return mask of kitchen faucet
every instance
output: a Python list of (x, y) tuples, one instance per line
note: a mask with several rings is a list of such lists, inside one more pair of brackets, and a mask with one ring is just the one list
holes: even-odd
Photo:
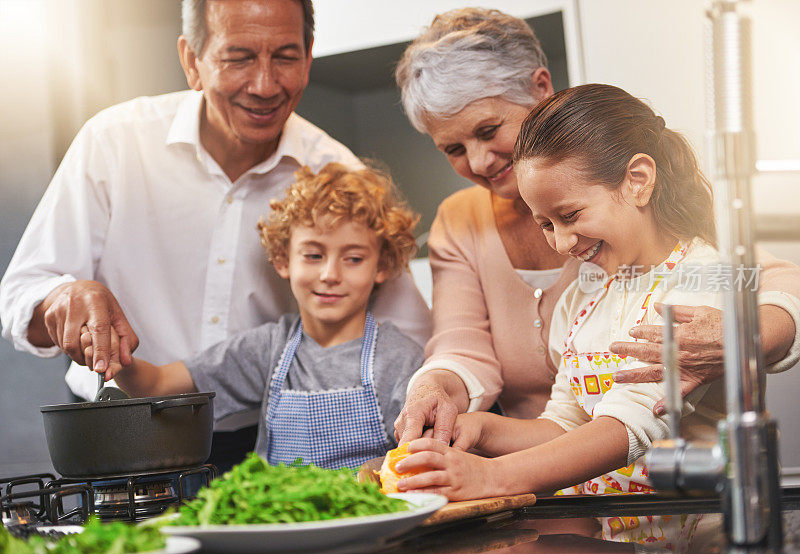
[(752, 117), (750, 39), (750, 19), (740, 12), (741, 0), (713, 0), (707, 10), (706, 63), (708, 144), (711, 154), (711, 174), (718, 214), (718, 237), (723, 273), (729, 278), (723, 297), (725, 384), (727, 416), (719, 425), (719, 442), (712, 446), (688, 443), (679, 438), (677, 429), (681, 406), (672, 312), (670, 307), (665, 311), (663, 353), (671, 439), (657, 442), (647, 454), (646, 463), (651, 482), (657, 489), (712, 490), (721, 495), (728, 541), (733, 546), (763, 545), (778, 548), (783, 541), (778, 460), (777, 427), (765, 411), (765, 364), (760, 344), (757, 292), (734, 278), (738, 273), (757, 271), (753, 245), (754, 235), (750, 181), (755, 169), (755, 146)]

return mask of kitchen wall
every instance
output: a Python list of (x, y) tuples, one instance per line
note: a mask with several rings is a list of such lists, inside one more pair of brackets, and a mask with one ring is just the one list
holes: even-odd
[[(180, 28), (180, 11), (178, 2), (158, 0), (0, 0), (0, 98), (0, 244), (0, 274), (4, 273), (27, 222), (46, 187), (61, 157), (83, 121), (104, 107), (143, 94), (157, 94), (186, 87), (177, 59), (176, 41)], [(8, 341), (0, 339), (0, 476), (52, 470), (47, 452), (39, 406), (72, 401), (62, 380), (67, 366), (66, 358), (43, 359), (16, 351)]]
[[(784, 475), (789, 476), (793, 483), (800, 484), (800, 434), (797, 430), (800, 419), (800, 413), (797, 399), (800, 392), (800, 363), (793, 368), (783, 373), (769, 375), (767, 379), (767, 407), (778, 422), (780, 433), (780, 440), (781, 460), (784, 467)], [(793, 242), (765, 242), (759, 245), (774, 255), (800, 265), (800, 244)]]
[[(0, 217), (0, 272), (4, 271), (27, 221), (44, 189), (52, 171), (53, 129), (47, 82), (47, 55), (45, 47), (44, 26), (37, 24), (44, 19), (44, 2), (34, 2), (24, 7), (22, 2), (0, 2), (0, 50), (7, 53), (24, 50), (26, 56), (8, 55), (0, 56), (0, 99)], [(49, 457), (44, 443), (38, 406), (46, 403), (66, 401), (66, 392), (60, 378), (66, 367), (62, 361), (42, 360), (14, 351), (10, 343), (0, 339), (0, 476), (29, 473), (28, 464), (38, 464), (33, 471), (49, 470)]]
[[(0, 76), (0, 274), (4, 270), (26, 223), (64, 151), (81, 122), (101, 108), (141, 94), (156, 94), (186, 87), (174, 49), (179, 27), (178, 1), (141, 0), (0, 0)], [(346, 71), (329, 60), (361, 51), (355, 73), (364, 57), (390, 60), (439, 11), (472, 3), (454, 0), (406, 0), (398, 11), (396, 2), (368, 0), (317, 1), (318, 32), (315, 45), (317, 81), (309, 88), (299, 110), (362, 155), (378, 155), (387, 163), (416, 208), (423, 212), (422, 231), (428, 227), (439, 199), (467, 184), (456, 177), (428, 138), (418, 135), (403, 118), (394, 89), (382, 77), (352, 89), (318, 70)], [(704, 159), (703, 1), (642, 2), (638, 0), (494, 0), (479, 3), (526, 18), (549, 13), (558, 8), (564, 10), (569, 82), (610, 82), (650, 100), (671, 126), (686, 133)], [(800, 19), (800, 4), (794, 0), (755, 0), (749, 8), (754, 12), (755, 90), (760, 159), (800, 159), (800, 36), (795, 32)], [(43, 360), (17, 352), (5, 341), (0, 340), (0, 476), (49, 466), (37, 406), (68, 400), (61, 379), (65, 365), (63, 359)], [(770, 377), (768, 404), (784, 429), (782, 447), (784, 465), (800, 468), (800, 435), (791, 431), (798, 423), (795, 398), (800, 388), (800, 370)], [(757, 207), (762, 212), (797, 213), (800, 202), (796, 174), (772, 173), (757, 178)], [(768, 245), (773, 252), (800, 263), (800, 244)]]

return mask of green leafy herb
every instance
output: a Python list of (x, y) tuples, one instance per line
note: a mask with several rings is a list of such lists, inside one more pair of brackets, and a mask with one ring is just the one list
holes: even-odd
[(157, 527), (150, 527), (138, 526), (120, 522), (101, 523), (98, 518), (90, 518), (82, 533), (71, 535), (61, 538), (50, 552), (54, 554), (66, 554), (79, 552), (89, 554), (100, 553), (117, 554), (151, 551), (165, 549), (166, 539)]
[(5, 554), (37, 554), (45, 552), (45, 550), (37, 549), (32, 545), (25, 541), (12, 536), (1, 524), (0, 527), (0, 553)]
[(160, 550), (165, 549), (166, 539), (156, 526), (138, 526), (120, 522), (103, 523), (98, 519), (92, 516), (85, 526), (83, 532), (62, 537), (55, 542), (39, 536), (34, 535), (27, 542), (11, 536), (3, 527), (0, 531), (0, 553), (5, 554), (104, 554), (122, 554)]
[(311, 465), (301, 466), (299, 460), (288, 466), (283, 464), (271, 466), (255, 453), (251, 453), (246, 460), (221, 477), (213, 481), (209, 487), (200, 490), (196, 498), (180, 508), (180, 517), (172, 521), (171, 525), (192, 525), (282, 523), (322, 520), (402, 511), (409, 508), (404, 501), (381, 494), (376, 483), (358, 483), (350, 469), (328, 470)]

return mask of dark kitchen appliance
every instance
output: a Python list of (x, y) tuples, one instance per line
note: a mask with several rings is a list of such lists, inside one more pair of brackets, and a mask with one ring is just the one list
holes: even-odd
[(208, 485), (217, 475), (217, 469), (210, 464), (194, 467), (175, 470), (147, 472), (136, 474), (106, 476), (101, 478), (57, 478), (52, 474), (39, 474), (0, 479), (0, 514), (4, 525), (14, 534), (23, 538), (41, 527), (56, 525), (81, 524), (93, 513), (103, 520), (137, 521), (161, 514), (168, 508), (195, 497), (200, 487)]
[(98, 479), (102, 477), (135, 474), (197, 466), (204, 463), (210, 455), (213, 420), (213, 392), (202, 392), (163, 397), (153, 397), (44, 406), (40, 408), (43, 415), (46, 439), (54, 469), (65, 477)]

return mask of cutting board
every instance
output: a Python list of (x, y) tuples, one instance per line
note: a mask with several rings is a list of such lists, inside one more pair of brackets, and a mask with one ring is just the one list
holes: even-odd
[(536, 501), (536, 495), (532, 494), (527, 494), (493, 497), (475, 500), (450, 502), (423, 522), (424, 526), (477, 517), (534, 505)]
[[(427, 519), (421, 524), (426, 526), (487, 515), (534, 505), (537, 497), (533, 494), (503, 496), (474, 500), (450, 502)], [(374, 481), (379, 483), (378, 473), (383, 461), (383, 456), (366, 461), (359, 469), (357, 476), (359, 481)]]

